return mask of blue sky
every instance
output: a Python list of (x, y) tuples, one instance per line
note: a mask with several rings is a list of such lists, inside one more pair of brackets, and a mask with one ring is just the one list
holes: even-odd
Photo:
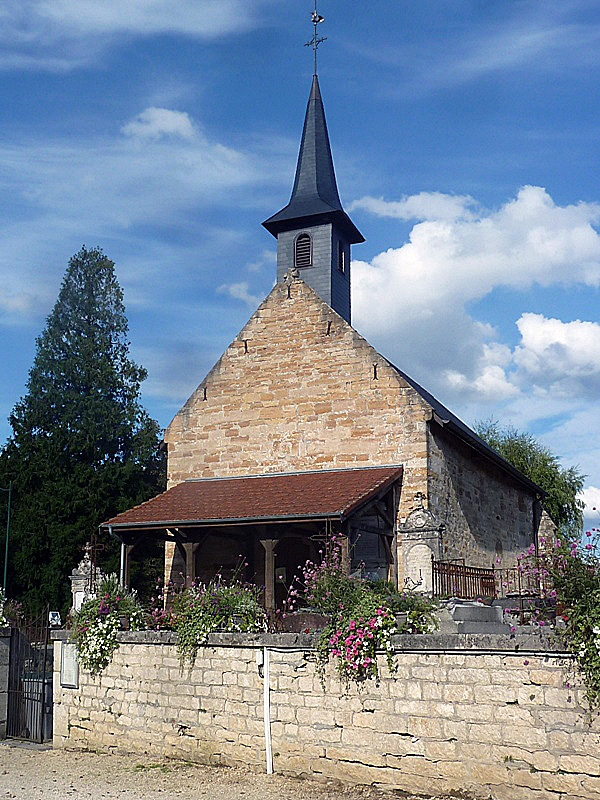
[[(600, 432), (597, 409), (600, 386), (600, 114), (600, 5), (582, 0), (509, 0), (505, 2), (376, 0), (367, 4), (321, 0), (320, 78), (342, 200), (367, 241), (353, 251), (353, 324), (379, 351), (420, 382), (467, 422), (493, 417), (531, 433), (588, 475), (585, 500), (600, 507)], [(164, 427), (272, 287), (275, 274), (275, 241), (259, 224), (288, 201), (312, 70), (309, 0), (5, 0), (0, 7), (0, 229), (0, 441), (11, 433), (5, 418), (24, 391), (38, 336), (56, 298), (69, 257), (83, 246), (100, 246), (115, 262), (127, 305), (133, 356), (149, 370), (142, 401)]]

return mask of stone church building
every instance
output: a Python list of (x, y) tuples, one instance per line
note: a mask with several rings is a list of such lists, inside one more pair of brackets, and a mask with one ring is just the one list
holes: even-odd
[(430, 590), (432, 561), (462, 559), (472, 567), (513, 566), (517, 554), (536, 541), (541, 517), (541, 490), (498, 455), (434, 397), (378, 352), (351, 326), (351, 245), (364, 240), (340, 203), (319, 83), (315, 74), (309, 98), (293, 190), (289, 204), (262, 224), (277, 240), (277, 284), (172, 421), (163, 437), (168, 455), (168, 491), (112, 519), (102, 526), (122, 542), (124, 577), (130, 553), (144, 536), (164, 538), (167, 576), (181, 572), (190, 580), (233, 570), (242, 559), (246, 578), (265, 586), (266, 607), (278, 605), (299, 565), (316, 556), (327, 532), (340, 532), (346, 543), (350, 570), (393, 580), (401, 587), (407, 578)]

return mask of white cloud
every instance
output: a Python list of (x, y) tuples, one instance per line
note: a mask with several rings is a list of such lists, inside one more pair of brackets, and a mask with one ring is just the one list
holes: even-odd
[(526, 313), (516, 322), (521, 335), (521, 342), (517, 347), (514, 354), (514, 362), (525, 374), (526, 379), (538, 385), (550, 387), (555, 391), (562, 386), (568, 395), (586, 390), (592, 391), (596, 397), (600, 384), (600, 324), (587, 321), (564, 322), (558, 319), (547, 318), (540, 314)]
[[(540, 73), (565, 75), (576, 69), (588, 68), (599, 63), (600, 28), (596, 22), (586, 17), (580, 3), (543, 3), (504, 4), (502, 13), (486, 19), (473, 19), (473, 24), (463, 27), (452, 27), (450, 35), (433, 40), (427, 49), (415, 47), (409, 51), (410, 67), (402, 71), (415, 77), (405, 89), (411, 93), (435, 90), (477, 81), (501, 73)], [(370, 54), (373, 59), (395, 64), (406, 55), (406, 47), (398, 54), (398, 48), (379, 47)]]
[[(512, 359), (491, 326), (482, 325), (469, 314), (469, 305), (479, 301), (498, 288), (527, 289), (535, 285), (550, 286), (580, 283), (594, 288), (600, 286), (600, 236), (595, 226), (600, 222), (600, 203), (580, 203), (558, 207), (546, 190), (540, 187), (526, 186), (497, 210), (484, 210), (471, 198), (446, 196), (436, 193), (422, 193), (395, 203), (363, 198), (359, 205), (377, 215), (402, 218), (421, 213), (424, 218), (413, 226), (407, 244), (378, 254), (369, 262), (353, 261), (353, 323), (377, 346), (422, 383), (445, 395), (471, 402), (473, 397), (502, 399), (515, 398), (520, 386), (516, 366), (527, 380), (533, 379), (524, 366), (534, 355), (529, 335), (519, 350), (520, 365)], [(547, 373), (538, 370), (539, 386), (548, 389)], [(553, 380), (560, 379), (558, 367)]]
[(210, 38), (245, 29), (250, 23), (256, 3), (248, 0), (118, 0), (35, 0), (26, 4), (33, 15), (81, 34), (96, 34), (122, 32), (148, 35), (160, 33), (176, 33), (204, 38)]
[[(277, 255), (276, 250), (264, 249), (258, 258), (253, 261), (246, 264), (246, 269), (252, 273), (260, 273), (266, 268), (273, 271), (273, 267), (276, 266), (277, 260)], [(272, 274), (276, 274), (274, 270)]]
[(439, 192), (422, 192), (415, 195), (407, 196), (400, 201), (387, 202), (382, 198), (364, 197), (353, 202), (348, 211), (363, 209), (382, 217), (396, 218), (408, 221), (417, 219), (440, 220), (446, 220), (451, 221), (473, 217), (472, 209), (476, 202), (471, 197), (450, 195)]
[[(190, 136), (193, 126), (188, 114), (160, 109), (158, 114), (144, 112), (126, 127), (128, 135), (112, 138), (52, 142), (45, 144), (34, 141), (0, 145), (0, 177), (19, 189), (14, 201), (27, 203), (34, 214), (43, 210), (62, 219), (76, 221), (87, 213), (99, 223), (126, 227), (139, 221), (167, 221), (180, 209), (208, 202), (217, 203), (231, 190), (259, 180), (261, 174), (251, 155), (228, 147), (199, 135)], [(167, 131), (174, 135), (164, 136)]]
[(196, 132), (190, 116), (185, 112), (175, 111), (164, 108), (149, 107), (142, 112), (134, 119), (122, 127), (121, 132), (127, 136), (143, 139), (158, 139), (164, 136), (175, 136), (184, 139), (190, 139), (194, 137)]
[(494, 416), (522, 430), (544, 431), (539, 437), (567, 465), (577, 465), (590, 479), (585, 501), (600, 507), (600, 499), (595, 495), (600, 454), (597, 399), (600, 394), (600, 322), (562, 319), (524, 311), (514, 323), (521, 338), (513, 345), (500, 340), (498, 331), (471, 316), (471, 306), (500, 288), (519, 290), (538, 286), (564, 288), (569, 285), (588, 287), (590, 292), (600, 289), (600, 203), (586, 203), (558, 206), (543, 188), (528, 186), (497, 210), (483, 210), (470, 198), (445, 197), (421, 193), (394, 203), (362, 199), (359, 206), (378, 215), (402, 219), (422, 213), (424, 218), (413, 226), (406, 245), (380, 253), (369, 262), (353, 262), (353, 322), (379, 350), (469, 421)]
[[(558, 207), (544, 188), (525, 185), (516, 196), (496, 211), (481, 210), (468, 218), (442, 219), (435, 213), (413, 227), (409, 242), (400, 248), (389, 250), (375, 257), (370, 264), (359, 263), (355, 271), (356, 309), (359, 316), (366, 310), (361, 300), (366, 288), (379, 287), (378, 297), (388, 299), (382, 310), (384, 317), (394, 313), (396, 290), (400, 290), (420, 306), (438, 304), (440, 296), (462, 303), (482, 298), (496, 287), (528, 288), (536, 283), (545, 286), (561, 283), (582, 283), (592, 286), (600, 286), (600, 236), (593, 226), (600, 222), (600, 204), (590, 202)], [(381, 215), (386, 214), (389, 204), (379, 201), (370, 209)], [(414, 206), (412, 198), (405, 198), (403, 205)], [(395, 216), (396, 204), (392, 204), (391, 216)], [(428, 212), (423, 203), (423, 214)]]
[[(256, 201), (257, 187), (266, 187), (273, 179), (259, 153), (231, 148), (204, 135), (187, 113), (164, 109), (147, 109), (130, 122), (127, 132), (113, 136), (41, 141), (34, 139), (0, 143), (0, 181), (11, 202), (0, 222), (0, 315), (2, 323), (23, 324), (23, 319), (39, 318), (57, 293), (66, 253), (75, 252), (84, 242), (88, 244), (136, 238), (137, 225), (177, 229), (204, 214), (201, 243), (196, 245), (196, 261), (204, 244), (214, 243), (219, 233), (211, 223), (211, 216), (224, 231), (235, 222), (228, 211), (220, 220), (215, 210), (237, 203), (244, 207)], [(161, 273), (174, 258), (171, 250), (167, 261), (159, 260)], [(273, 169), (278, 173), (277, 158)]]
[(226, 295), (232, 298), (243, 302), (252, 307), (257, 306), (264, 298), (249, 294), (249, 287), (248, 282), (242, 281), (244, 282), (233, 283), (220, 285), (217, 289), (217, 293)]
[(475, 367), (474, 376), (470, 378), (458, 371), (450, 369), (444, 370), (443, 373), (450, 389), (455, 392), (466, 393), (475, 393), (481, 401), (501, 402), (518, 394), (518, 389), (509, 379), (506, 368), (510, 365), (512, 354), (509, 347), (494, 342), (482, 344), (482, 353)]
[(600, 33), (596, 25), (576, 24), (558, 19), (552, 19), (552, 13), (547, 14), (544, 6), (544, 14), (537, 18), (519, 18), (500, 28), (486, 31), (483, 36), (475, 36), (465, 42), (465, 46), (461, 53), (454, 52), (455, 57), (451, 62), (447, 61), (436, 73), (438, 84), (475, 80), (487, 74), (529, 65), (538, 70), (556, 69), (557, 62), (566, 58), (571, 66), (574, 58), (584, 60), (587, 54), (592, 57), (600, 39)]
[(254, 26), (261, 8), (273, 0), (20, 0), (3, 0), (0, 13), (0, 68), (64, 70), (90, 62), (103, 50), (122, 37), (149, 36), (169, 34), (201, 39), (211, 39), (238, 33)]

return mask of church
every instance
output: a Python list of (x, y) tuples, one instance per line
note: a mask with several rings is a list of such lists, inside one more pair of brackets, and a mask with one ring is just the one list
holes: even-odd
[(126, 582), (130, 555), (146, 536), (165, 540), (165, 577), (207, 580), (217, 574), (231, 574), (242, 565), (244, 578), (264, 586), (266, 609), (279, 607), (298, 568), (308, 559), (316, 560), (326, 535), (341, 535), (350, 572), (431, 591), (433, 562), (459, 561), (472, 567), (513, 567), (518, 554), (536, 542), (542, 515), (542, 491), (489, 447), (467, 426), (410, 377), (375, 350), (351, 325), (351, 245), (365, 241), (340, 202), (320, 87), (315, 68), (290, 202), (262, 224), (277, 240), (277, 280), (275, 286), (172, 421), (163, 436), (168, 458), (168, 491), (105, 522), (102, 527), (122, 544), (122, 580)]

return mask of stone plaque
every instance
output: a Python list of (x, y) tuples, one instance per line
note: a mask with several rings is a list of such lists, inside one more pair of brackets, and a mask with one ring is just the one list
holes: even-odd
[(77, 645), (73, 643), (63, 641), (61, 644), (61, 660), (60, 683), (61, 687), (68, 688), (79, 688), (79, 675)]

